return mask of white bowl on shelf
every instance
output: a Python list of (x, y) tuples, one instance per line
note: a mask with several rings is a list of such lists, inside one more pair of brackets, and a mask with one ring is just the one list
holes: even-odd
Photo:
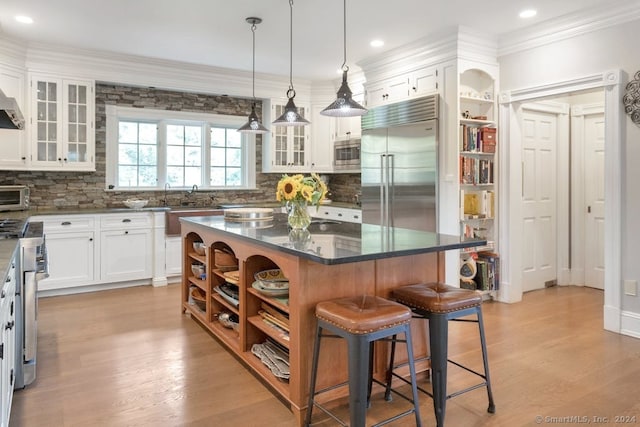
[(202, 242), (193, 242), (193, 248), (195, 252), (199, 255), (205, 255), (205, 244)]
[(131, 199), (127, 199), (122, 203), (129, 208), (134, 209), (141, 209), (145, 207), (148, 203), (148, 200)]

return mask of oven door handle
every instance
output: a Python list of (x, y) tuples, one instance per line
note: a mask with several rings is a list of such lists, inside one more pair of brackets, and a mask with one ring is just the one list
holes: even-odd
[(36, 272), (29, 271), (24, 273), (24, 292), (22, 297), (24, 306), (24, 361), (27, 362), (36, 358), (37, 347), (37, 287)]

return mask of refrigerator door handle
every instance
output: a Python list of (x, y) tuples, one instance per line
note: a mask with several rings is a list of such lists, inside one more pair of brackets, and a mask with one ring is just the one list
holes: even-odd
[(385, 209), (386, 199), (385, 201), (386, 196), (385, 185), (386, 180), (385, 173), (386, 158), (386, 154), (380, 154), (380, 181), (379, 185), (380, 193), (379, 201), (380, 205), (379, 208), (380, 216), (380, 220), (379, 224), (383, 225), (385, 222)]
[(394, 188), (395, 190), (394, 175), (394, 154), (387, 154), (387, 211), (386, 213), (387, 225), (392, 226), (394, 225), (393, 210), (393, 205), (392, 205), (395, 201)]

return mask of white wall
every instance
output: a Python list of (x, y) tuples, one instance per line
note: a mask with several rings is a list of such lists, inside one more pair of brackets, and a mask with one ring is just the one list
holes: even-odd
[[(637, 20), (521, 52), (505, 55), (499, 58), (502, 91), (521, 89), (572, 79), (591, 74), (613, 69), (623, 69), (631, 79), (640, 68), (640, 56), (637, 52), (640, 38), (640, 21)], [(622, 151), (625, 164), (621, 166), (623, 188), (622, 223), (622, 280), (635, 280), (640, 282), (640, 264), (637, 260), (639, 251), (635, 242), (640, 233), (640, 201), (638, 185), (640, 181), (640, 128), (627, 118), (623, 132)], [(640, 297), (626, 296), (622, 291), (622, 310), (640, 315)]]

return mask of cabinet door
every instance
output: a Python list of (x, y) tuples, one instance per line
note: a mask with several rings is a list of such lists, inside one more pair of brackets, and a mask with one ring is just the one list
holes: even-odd
[(60, 125), (61, 115), (61, 98), (62, 90), (60, 82), (56, 80), (47, 80), (38, 78), (34, 78), (31, 82), (32, 98), (32, 107), (31, 111), (32, 119), (32, 130), (31, 134), (33, 143), (33, 150), (32, 165), (36, 167), (40, 166), (55, 165), (59, 165), (62, 158), (61, 156), (62, 150), (60, 145), (62, 136)]
[[(21, 169), (25, 169), (27, 165), (27, 156), (26, 135), (26, 131), (18, 131), (11, 129), (0, 129), (0, 169), (8, 169), (12, 170)], [(24, 74), (7, 68), (0, 67), (0, 89), (4, 92), (6, 96), (15, 98), (23, 114), (26, 115), (26, 104), (24, 101)]]
[(401, 76), (395, 77), (367, 87), (367, 107), (373, 107), (403, 100), (408, 98), (409, 94), (409, 78), (406, 74)]
[(166, 276), (174, 276), (182, 274), (182, 238), (179, 236), (175, 237), (166, 237), (165, 242), (165, 268)]
[(38, 287), (40, 291), (66, 288), (89, 285), (94, 283), (94, 231), (89, 231), (79, 232), (46, 233), (46, 241), (49, 259), (49, 277), (38, 282)]
[(333, 144), (335, 133), (335, 126), (336, 120), (332, 117), (321, 115), (320, 112), (327, 106), (324, 104), (322, 105), (313, 105), (311, 109), (312, 111), (312, 136), (310, 144), (311, 148), (310, 169), (313, 172), (333, 172)]
[(64, 147), (62, 159), (65, 165), (75, 169), (92, 170), (94, 162), (94, 137), (93, 124), (94, 118), (93, 84), (81, 81), (63, 81), (63, 103), (64, 107), (63, 118), (63, 137)]
[(0, 425), (4, 426), (8, 426), (13, 393), (15, 376), (14, 372), (16, 355), (16, 336), (15, 313), (15, 267), (12, 267), (6, 282), (3, 283), (3, 293), (4, 297), (0, 300), (0, 318), (2, 330), (0, 334), (2, 341), (2, 351), (0, 363)]
[(418, 97), (428, 95), (434, 93), (437, 89), (437, 67), (432, 67), (413, 72), (410, 79), (410, 89), (409, 93), (411, 97)]
[(152, 278), (152, 231), (148, 229), (121, 229), (121, 230), (101, 231), (101, 247), (100, 280), (104, 282), (114, 282)]

